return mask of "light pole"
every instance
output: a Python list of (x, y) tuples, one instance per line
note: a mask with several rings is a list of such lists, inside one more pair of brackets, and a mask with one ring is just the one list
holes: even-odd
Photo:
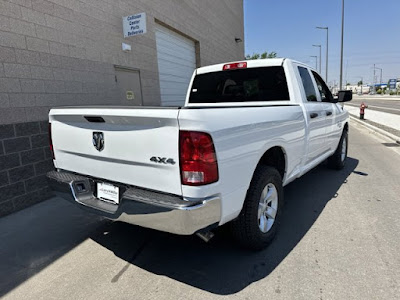
[(315, 68), (317, 71), (318, 67), (317, 68), (318, 57), (316, 56), (309, 56), (315, 58), (316, 59), (315, 64), (316, 62), (316, 68)]
[(375, 83), (376, 77), (375, 73), (376, 67), (375, 69), (375, 65), (374, 63), (373, 70), (374, 71), (373, 78), (373, 92), (375, 95), (376, 88)]
[(378, 67), (375, 67), (375, 65), (374, 65), (374, 69), (376, 69), (380, 70), (380, 82), (379, 85), (381, 89), (382, 83), (382, 73), (383, 69)]
[(361, 96), (363, 93), (363, 85), (364, 81), (363, 83), (363, 77), (360, 76), (361, 80)]
[(328, 54), (329, 38), (329, 28), (327, 27), (315, 27), (318, 29), (326, 30), (327, 35), (326, 38), (326, 76), (325, 81), (328, 82)]
[(342, 0), (342, 21), (341, 38), (341, 51), (340, 68), (340, 90), (342, 89), (343, 73), (343, 46), (344, 28), (344, 0)]
[(314, 47), (319, 47), (319, 73), (321, 73), (321, 47), (322, 49), (321, 45), (311, 45)]
[(380, 70), (380, 85), (382, 85), (382, 75), (383, 69), (381, 68), (376, 68)]

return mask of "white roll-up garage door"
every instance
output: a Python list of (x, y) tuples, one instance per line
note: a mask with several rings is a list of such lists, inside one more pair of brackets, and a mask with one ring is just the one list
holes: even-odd
[(161, 98), (161, 106), (180, 106), (184, 105), (186, 95), (189, 83), (196, 65), (195, 43), (191, 40), (179, 34), (160, 25), (156, 24), (156, 36), (157, 54), (159, 75)]

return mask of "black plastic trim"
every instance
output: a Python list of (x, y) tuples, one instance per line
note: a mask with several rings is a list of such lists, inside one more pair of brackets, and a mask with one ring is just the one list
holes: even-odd
[(105, 121), (102, 117), (98, 116), (84, 116), (84, 117), (88, 122), (95, 123), (105, 123)]

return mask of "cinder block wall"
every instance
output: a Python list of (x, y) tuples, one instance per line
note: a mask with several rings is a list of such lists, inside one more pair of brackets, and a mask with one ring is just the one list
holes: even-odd
[(48, 145), (48, 121), (42, 122), (34, 122), (4, 125), (0, 125), (0, 216), (6, 215), (10, 213), (24, 208), (33, 204), (44, 200), (50, 197), (51, 193), (48, 188), (46, 182), (45, 174), (53, 168), (52, 163), (51, 156)]
[[(140, 69), (144, 105), (160, 105), (160, 96), (154, 27), (156, 20), (171, 27), (198, 42), (200, 65), (205, 65), (244, 58), (244, 43), (235, 43), (235, 36), (244, 40), (243, 15), (243, 0), (198, 1), (194, 0), (46, 0), (0, 0), (0, 215), (4, 215), (50, 196), (42, 175), (51, 167), (47, 145), (47, 114), (51, 107), (66, 105), (115, 105), (122, 104), (117, 96), (115, 81), (114, 65), (118, 65)], [(141, 12), (147, 13), (147, 34), (124, 39), (122, 31), (122, 17)], [(121, 42), (132, 44), (132, 51), (128, 53), (121, 52)]]

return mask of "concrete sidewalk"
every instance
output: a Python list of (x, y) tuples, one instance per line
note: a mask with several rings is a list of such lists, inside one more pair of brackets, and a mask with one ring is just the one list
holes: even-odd
[[(400, 137), (400, 123), (400, 115), (397, 115), (370, 109), (366, 108), (364, 117), (366, 122), (371, 121), (377, 124), (383, 125), (384, 127), (388, 127), (386, 130)], [(360, 118), (360, 108), (348, 105), (344, 105), (344, 108), (348, 111), (350, 115), (358, 119)]]
[(353, 121), (363, 125), (373, 131), (385, 136), (389, 138), (398, 144), (400, 144), (400, 115), (369, 109), (365, 110), (364, 120), (360, 120), (360, 108), (344, 104), (344, 107), (349, 113)]

